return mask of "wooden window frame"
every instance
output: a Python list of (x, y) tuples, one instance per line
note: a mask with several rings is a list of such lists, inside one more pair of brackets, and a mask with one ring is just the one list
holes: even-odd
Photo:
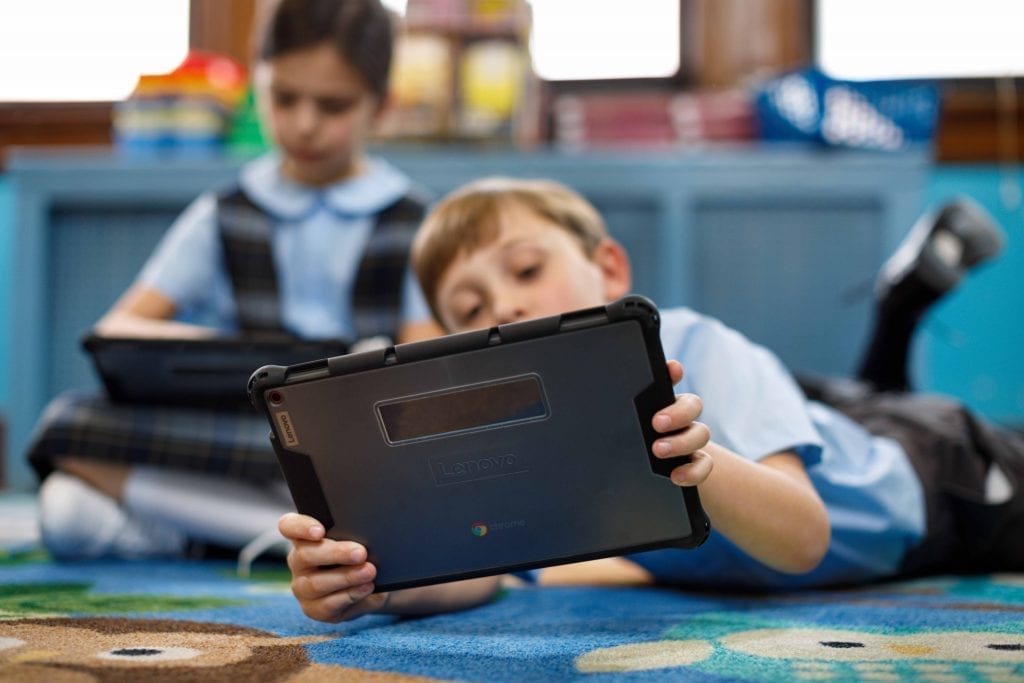
[(944, 81), (941, 85), (942, 105), (936, 143), (936, 157), (938, 161), (952, 163), (986, 162), (1019, 163), (1024, 157), (1024, 79), (1001, 79), (979, 78), (977, 79)]

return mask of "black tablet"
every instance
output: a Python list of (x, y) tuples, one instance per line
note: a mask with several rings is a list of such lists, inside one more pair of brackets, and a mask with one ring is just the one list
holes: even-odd
[(238, 336), (203, 339), (177, 339), (105, 337), (89, 332), (81, 340), (109, 397), (116, 402), (234, 408), (247, 407), (246, 382), (256, 368), (269, 364), (288, 365), (346, 353), (350, 345), (345, 340), (300, 340), (280, 337)]
[(650, 426), (654, 413), (675, 400), (659, 336), (659, 312), (648, 299), (632, 295), (606, 306), (287, 367), (269, 366), (255, 371), (249, 382), (249, 397), (269, 420), (271, 439), (298, 510), (323, 522), (330, 538), (362, 542), (378, 571), (375, 589), (383, 591), (668, 547), (692, 548), (704, 541), (710, 529), (695, 489), (674, 486), (667, 475), (680, 461), (655, 459), (649, 448), (657, 436)]

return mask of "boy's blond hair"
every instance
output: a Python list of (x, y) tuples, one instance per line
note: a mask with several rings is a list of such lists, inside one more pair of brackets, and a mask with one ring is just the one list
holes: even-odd
[(557, 182), (541, 179), (522, 179), (502, 177), (488, 177), (464, 185), (448, 194), (428, 214), (419, 230), (412, 251), (412, 265), (431, 310), (439, 321), (436, 298), (439, 281), (461, 251), (471, 252), (497, 238), (499, 227), (499, 215), (506, 206), (517, 204), (562, 227), (578, 240), (586, 256), (591, 257), (598, 243), (608, 235), (605, 223), (596, 209), (578, 193)]

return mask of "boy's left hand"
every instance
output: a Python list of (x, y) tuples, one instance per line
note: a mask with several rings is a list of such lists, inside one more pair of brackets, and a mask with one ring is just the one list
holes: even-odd
[[(657, 458), (669, 458), (690, 454), (692, 461), (675, 468), (671, 473), (671, 480), (678, 486), (695, 486), (704, 482), (712, 471), (713, 462), (709, 454), (701, 450), (710, 442), (710, 432), (705, 424), (695, 421), (702, 411), (702, 401), (696, 394), (679, 394), (671, 405), (656, 413), (652, 421), (653, 428), (662, 436), (655, 441), (651, 450)], [(679, 361), (669, 360), (667, 366), (673, 384), (677, 384), (683, 378), (683, 369)]]

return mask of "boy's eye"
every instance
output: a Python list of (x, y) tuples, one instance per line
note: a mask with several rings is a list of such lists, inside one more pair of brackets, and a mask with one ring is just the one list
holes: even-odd
[(476, 305), (466, 310), (465, 310), (458, 316), (461, 323), (464, 324), (472, 322), (480, 313), (482, 309), (482, 305)]
[(532, 265), (520, 267), (516, 269), (516, 278), (524, 281), (529, 280), (537, 276), (541, 270), (541, 266), (538, 264), (530, 264)]

